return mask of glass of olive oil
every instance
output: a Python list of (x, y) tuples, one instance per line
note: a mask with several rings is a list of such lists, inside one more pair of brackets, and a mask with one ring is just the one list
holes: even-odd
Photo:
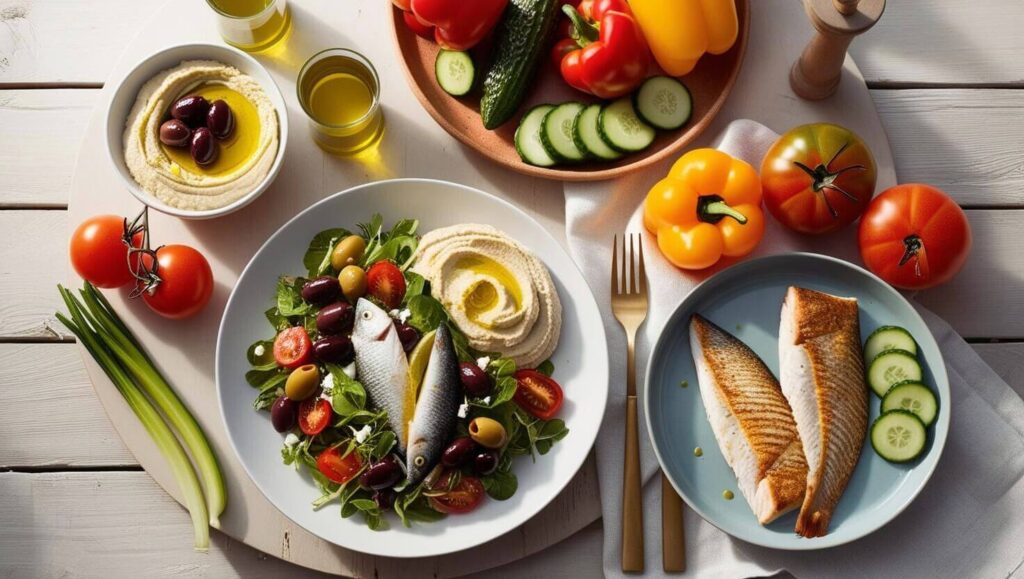
[(291, 27), (291, 19), (286, 0), (207, 0), (208, 5), (218, 14), (218, 29), (225, 42), (248, 52), (259, 52), (269, 49), (285, 38)]
[(300, 104), (310, 119), (315, 142), (323, 149), (332, 154), (346, 155), (353, 154), (373, 145), (379, 140), (383, 132), (384, 123), (380, 103), (379, 78), (371, 62), (355, 51), (339, 48), (323, 50), (311, 57), (302, 67), (296, 84)]

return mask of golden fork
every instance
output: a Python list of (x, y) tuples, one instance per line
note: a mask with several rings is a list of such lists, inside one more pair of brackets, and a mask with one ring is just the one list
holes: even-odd
[[(613, 313), (626, 332), (627, 342), (627, 395), (622, 528), (622, 549), (621, 568), (627, 572), (642, 572), (644, 568), (643, 522), (637, 414), (635, 351), (636, 331), (646, 318), (648, 308), (647, 285), (642, 246), (639, 235), (629, 235), (629, 256), (626, 260), (626, 234), (621, 248), (622, 256), (622, 270), (620, 275), (618, 264), (619, 247), (617, 234), (613, 239), (611, 286), (611, 301)], [(639, 253), (635, 253), (634, 243), (639, 246)]]

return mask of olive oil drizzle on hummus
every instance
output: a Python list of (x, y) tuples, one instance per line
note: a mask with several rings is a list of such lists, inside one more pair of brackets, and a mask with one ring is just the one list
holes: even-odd
[(466, 314), (471, 320), (485, 328), (493, 327), (490, 323), (486, 321), (485, 313), (493, 309), (499, 305), (499, 292), (492, 282), (496, 281), (507, 291), (512, 303), (512, 308), (517, 311), (523, 302), (522, 289), (516, 279), (507, 268), (486, 256), (480, 255), (461, 258), (455, 269), (467, 270), (479, 277), (469, 288), (464, 297), (464, 303)]

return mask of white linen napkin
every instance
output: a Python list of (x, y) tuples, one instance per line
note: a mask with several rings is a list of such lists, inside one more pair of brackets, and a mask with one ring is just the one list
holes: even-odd
[[(793, 553), (762, 548), (729, 537), (686, 507), (687, 577), (738, 577), (773, 574), (785, 569), (798, 577), (1008, 577), (1024, 563), (1024, 403), (944, 321), (917, 305), (945, 356), (952, 394), (952, 426), (942, 460), (925, 490), (904, 513), (878, 532), (846, 546), (810, 553)], [(566, 229), (570, 250), (592, 289), (599, 304), (609, 342), (611, 383), (605, 419), (596, 447), (604, 525), (604, 568), (606, 577), (621, 577), (621, 508), (625, 399), (625, 337), (610, 308), (609, 283), (612, 234), (643, 231), (639, 207), (647, 191), (665, 172), (668, 165), (612, 182), (565, 185)], [(651, 300), (647, 320), (637, 336), (637, 380), (642, 380), (651, 347), (669, 314), (696, 284), (727, 264), (699, 273), (683, 273), (664, 260), (649, 234), (643, 234)], [(644, 483), (645, 576), (662, 575), (661, 550), (660, 477), (655, 477), (658, 468), (641, 415), (641, 466)], [(855, 227), (825, 238), (808, 238), (789, 233), (768, 216), (765, 238), (753, 256), (799, 250), (816, 251), (856, 262)], [(778, 134), (753, 120), (732, 121), (714, 146), (757, 167)]]

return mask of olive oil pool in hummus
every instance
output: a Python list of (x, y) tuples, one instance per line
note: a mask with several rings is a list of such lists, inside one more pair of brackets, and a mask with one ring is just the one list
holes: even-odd
[(297, 82), (300, 102), (314, 129), (314, 139), (321, 148), (333, 154), (353, 154), (375, 144), (383, 132), (383, 118), (379, 103), (379, 89), (378, 78), (372, 64), (359, 54), (345, 49), (331, 49), (313, 56), (303, 67)]
[(206, 0), (218, 15), (218, 29), (223, 39), (229, 44), (246, 51), (253, 52), (264, 51), (274, 46), (286, 37), (291, 25), (290, 14), (285, 0)]

